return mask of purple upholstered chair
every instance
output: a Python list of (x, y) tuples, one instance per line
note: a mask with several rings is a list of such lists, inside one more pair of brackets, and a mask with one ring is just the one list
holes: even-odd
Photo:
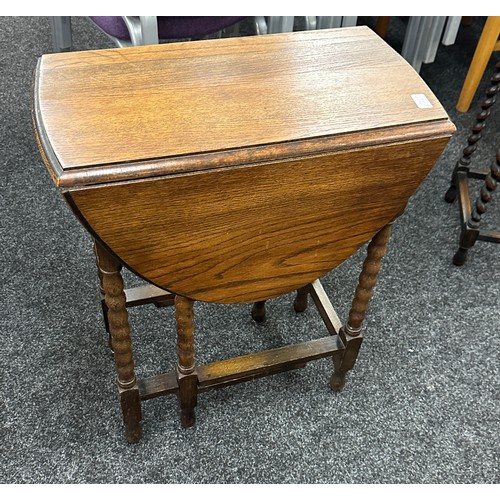
[[(200, 16), (174, 16), (170, 17), (144, 16), (90, 16), (89, 19), (119, 47), (138, 45), (156, 44), (165, 39), (196, 39), (210, 35), (215, 36), (220, 35), (221, 30), (231, 27), (234, 35), (238, 35), (239, 21), (246, 18), (242, 16), (238, 17), (220, 16), (216, 17)], [(257, 35), (293, 31), (294, 23), (294, 16), (253, 16), (250, 21)], [(71, 16), (49, 16), (52, 32), (55, 52), (70, 51), (72, 46)]]
[(198, 39), (221, 32), (225, 28), (233, 26), (245, 17), (225, 16), (99, 16), (89, 16), (93, 23), (98, 27), (120, 47), (134, 45), (145, 45), (159, 43), (159, 40), (170, 39)]

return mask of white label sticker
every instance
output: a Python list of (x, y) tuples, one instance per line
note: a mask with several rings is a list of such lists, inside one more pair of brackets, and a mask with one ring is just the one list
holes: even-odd
[(424, 94), (411, 94), (411, 96), (413, 100), (418, 107), (419, 108), (424, 109), (433, 108), (432, 104)]

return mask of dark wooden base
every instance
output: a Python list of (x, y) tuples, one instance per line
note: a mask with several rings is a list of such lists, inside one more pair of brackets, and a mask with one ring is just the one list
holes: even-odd
[[(472, 158), (477, 149), (488, 119), (491, 115), (492, 109), (496, 102), (496, 96), (500, 91), (500, 60), (496, 65), (496, 69), (491, 81), (491, 86), (486, 89), (486, 98), (481, 105), (481, 111), (476, 117), (476, 123), (472, 128), (472, 132), (467, 141), (468, 145), (465, 148), (453, 171), (450, 186), (446, 193), (444, 198), (446, 202), (450, 203), (454, 202), (458, 194), (460, 209), (461, 225), (460, 246), (453, 258), (454, 265), (461, 266), (465, 264), (468, 251), (479, 240), (500, 243), (500, 231), (489, 231), (480, 229), (481, 220), (490, 202), (500, 180), (500, 151), (498, 151), (489, 168), (483, 169), (472, 168)], [(469, 190), (468, 179), (479, 179), (485, 181), (472, 207)]]
[(460, 210), (461, 232), (459, 240), (459, 247), (453, 258), (453, 264), (457, 266), (463, 266), (467, 259), (467, 252), (475, 245), (476, 241), (485, 241), (489, 242), (500, 243), (500, 230), (488, 230), (480, 229), (479, 222), (473, 227), (472, 215), (473, 211), (471, 201), (469, 186), (469, 179), (477, 179), (485, 181), (490, 173), (490, 169), (457, 168), (453, 173), (450, 187), (445, 195), (445, 201), (452, 203), (458, 198)]
[[(345, 348), (338, 336), (331, 336), (298, 344), (273, 349), (197, 366), (198, 388), (198, 393), (247, 381), (293, 369), (302, 368), (310, 361), (331, 356), (335, 352)], [(139, 380), (138, 384), (141, 400), (146, 400), (160, 396), (177, 393), (180, 389), (175, 370), (174, 371)]]
[[(345, 373), (353, 367), (362, 337), (351, 338), (342, 331), (342, 325), (319, 280), (298, 291), (293, 308), (298, 312), (302, 312), (306, 309), (309, 295), (317, 308), (329, 333), (327, 337), (250, 354), (197, 366), (189, 374), (182, 373), (178, 367), (172, 371), (137, 380), (134, 390), (119, 389), (127, 440), (131, 443), (137, 442), (141, 436), (139, 402), (157, 397), (172, 394), (179, 398), (181, 426), (188, 427), (195, 425), (195, 417), (194, 410), (197, 394), (293, 369), (303, 368), (310, 361), (331, 356), (334, 362), (335, 371), (330, 381), (330, 387), (337, 392), (345, 385)], [(175, 296), (152, 285), (146, 285), (125, 291), (126, 307), (159, 303), (175, 304)], [(253, 305), (252, 316), (255, 321), (265, 320), (265, 301)], [(187, 350), (195, 347), (188, 345)]]
[[(96, 255), (98, 264), (105, 323), (109, 328), (110, 337), (116, 364), (118, 387), (127, 440), (133, 444), (141, 438), (141, 401), (169, 394), (176, 394), (179, 401), (181, 426), (188, 428), (196, 424), (195, 409), (199, 393), (305, 366), (309, 361), (332, 356), (334, 370), (330, 380), (330, 388), (339, 392), (345, 385), (346, 373), (354, 367), (362, 343), (361, 327), (391, 232), (389, 224), (377, 233), (368, 246), (366, 257), (346, 324), (342, 325), (319, 280), (299, 289), (293, 305), (296, 312), (304, 312), (311, 297), (330, 336), (197, 366), (195, 358), (194, 320), (194, 300), (166, 292), (152, 285), (148, 285), (126, 290), (120, 272), (121, 267), (118, 261), (96, 242)], [(167, 305), (174, 304), (176, 309), (177, 341), (177, 365), (175, 370), (140, 380), (136, 379), (127, 308), (148, 303)], [(265, 321), (265, 300), (253, 304), (252, 316), (255, 321)]]
[[(305, 342), (229, 359), (196, 366), (197, 388), (198, 393), (226, 386), (293, 369), (302, 368), (309, 362), (313, 360), (331, 356), (337, 351), (345, 349), (344, 343), (339, 335), (341, 328), (341, 323), (328, 298), (319, 280), (301, 289), (299, 293), (301, 300), (307, 302), (307, 294), (311, 296), (318, 309), (330, 336)], [(175, 370), (137, 381), (141, 400), (146, 400), (160, 396), (178, 393), (180, 384), (179, 372)], [(160, 296), (159, 292), (150, 295), (151, 299)], [(257, 309), (264, 307), (264, 302), (258, 303)], [(252, 314), (255, 320), (254, 312), (256, 308), (254, 304)], [(143, 304), (146, 298), (142, 297)]]

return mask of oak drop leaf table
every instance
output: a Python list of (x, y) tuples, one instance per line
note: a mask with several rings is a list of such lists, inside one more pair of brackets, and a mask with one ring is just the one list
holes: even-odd
[[(414, 70), (380, 38), (366, 27), (349, 28), (45, 55), (38, 61), (33, 116), (41, 154), (50, 174), (71, 208), (94, 239), (103, 296), (103, 306), (115, 359), (120, 399), (127, 439), (133, 443), (141, 438), (141, 400), (172, 393), (179, 397), (182, 426), (194, 425), (197, 393), (304, 365), (309, 361), (331, 355), (335, 369), (329, 383), (334, 391), (343, 388), (346, 372), (353, 367), (362, 341), (361, 327), (395, 218), (402, 213), (408, 200), (434, 165), (455, 129), (440, 103)], [(199, 366), (195, 364), (193, 302), (253, 303), (253, 319), (264, 320), (265, 300), (296, 290), (295, 311), (304, 311), (311, 295), (330, 334), (326, 337)], [(138, 380), (135, 374), (127, 307), (156, 300), (176, 303), (178, 364), (173, 371)], [(347, 322), (341, 323), (318, 280), (369, 242), (367, 254)], [(137, 290), (125, 290), (120, 272), (122, 264), (150, 283)]]

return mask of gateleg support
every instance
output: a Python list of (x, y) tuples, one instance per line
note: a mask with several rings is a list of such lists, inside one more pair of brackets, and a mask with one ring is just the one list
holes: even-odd
[(383, 227), (372, 239), (368, 246), (367, 253), (359, 279), (350, 311), (347, 323), (340, 329), (339, 336), (344, 344), (345, 349), (333, 354), (334, 371), (330, 379), (330, 387), (335, 391), (340, 391), (345, 385), (346, 373), (354, 367), (362, 342), (362, 325), (377, 281), (382, 259), (386, 252), (387, 245), (391, 234), (392, 222)]
[(140, 423), (142, 416), (139, 392), (135, 371), (130, 333), (131, 329), (128, 319), (128, 313), (126, 307), (126, 298), (124, 290), (124, 284), (121, 274), (121, 263), (97, 242), (95, 248), (101, 277), (105, 303), (107, 307), (107, 316), (111, 341), (115, 362), (119, 395), (127, 440), (132, 443), (139, 441), (142, 435)]
[(184, 427), (192, 427), (195, 423), (195, 407), (197, 404), (198, 382), (198, 376), (196, 371), (194, 337), (194, 302), (192, 299), (176, 295), (175, 299), (177, 334), (177, 347), (178, 361), (176, 370), (178, 386), (178, 395), (180, 410), (181, 425)]
[(93, 250), (95, 258), (97, 269), (98, 280), (99, 286), (99, 293), (101, 301), (101, 305), (105, 329), (108, 335), (108, 346), (112, 352), (112, 341), (110, 333), (108, 317), (108, 308), (105, 301), (105, 297), (103, 285), (103, 275), (99, 261), (98, 242), (93, 238)]

